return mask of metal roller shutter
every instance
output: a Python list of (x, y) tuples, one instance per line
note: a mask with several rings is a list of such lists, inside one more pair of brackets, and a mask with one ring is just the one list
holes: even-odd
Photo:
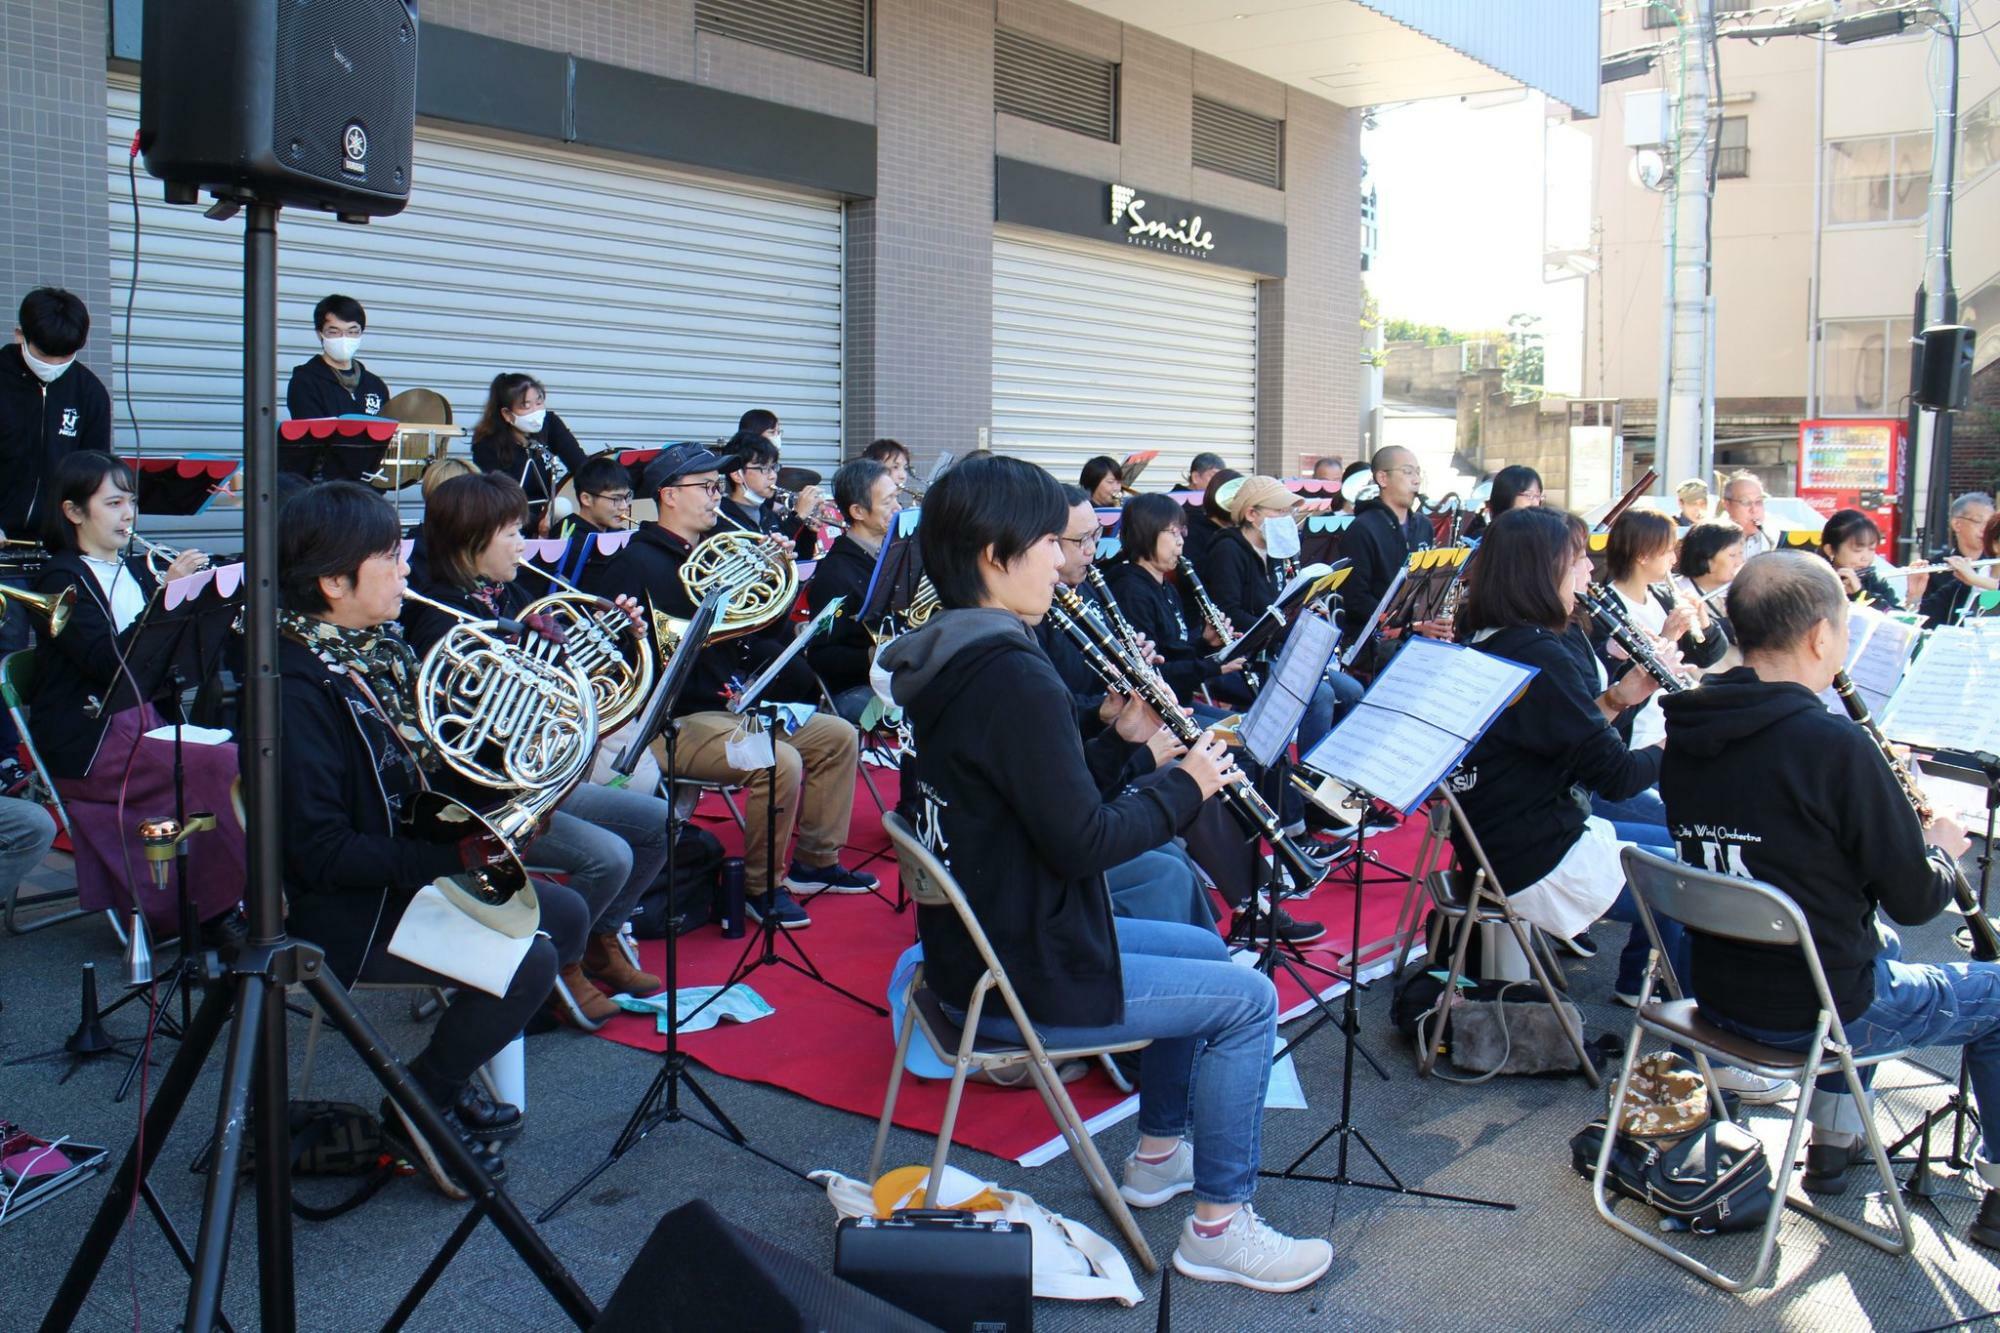
[[(495, 372), (525, 369), (548, 384), (549, 402), (590, 450), (727, 436), (746, 407), (767, 406), (784, 420), (787, 462), (829, 470), (839, 461), (842, 335), (842, 214), (837, 202), (702, 179), (583, 151), (494, 140), (426, 125), (418, 128), (416, 191), (405, 213), (364, 226), (340, 225), (324, 215), (291, 211), (280, 216), (280, 394), (293, 366), (317, 352), (311, 307), (330, 291), (354, 295), (370, 312), (362, 359), (396, 391), (421, 385), (445, 394), (462, 426), (473, 424)], [(147, 453), (240, 452), (242, 222), (211, 223), (195, 208), (169, 206), (139, 164), (140, 278), (131, 327), (131, 390)], [(123, 399), (125, 296), (132, 254), (132, 213), (126, 169), (139, 103), (135, 84), (113, 83), (109, 122), (114, 309), (95, 312), (94, 336), (114, 343), (117, 438), (121, 450), (134, 445)]]
[(1100, 245), (1066, 242), (1038, 232), (997, 230), (994, 253), (992, 448), (1041, 464), (1072, 483), (1085, 459), (1104, 452), (1119, 458), (1137, 450), (1158, 449), (1142, 489), (1154, 489), (1184, 474), (1194, 453), (1216, 451), (1233, 467), (1250, 469), (1255, 454), (1257, 314), (1256, 281), (1247, 275)]

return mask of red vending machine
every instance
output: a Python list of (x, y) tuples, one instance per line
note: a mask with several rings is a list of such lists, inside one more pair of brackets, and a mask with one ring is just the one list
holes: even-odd
[(1891, 556), (1896, 538), (1899, 507), (1896, 496), (1907, 424), (1897, 419), (1834, 419), (1802, 421), (1798, 454), (1797, 493), (1824, 516), (1847, 507), (1868, 512), (1884, 535), (1880, 551)]

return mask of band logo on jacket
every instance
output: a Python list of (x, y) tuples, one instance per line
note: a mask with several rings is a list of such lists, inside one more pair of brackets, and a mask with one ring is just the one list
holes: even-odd
[(1449, 775), (1444, 784), (1455, 794), (1473, 790), (1477, 785), (1478, 777), (1476, 768), (1467, 768), (1461, 767)]
[(1757, 879), (1741, 858), (1744, 845), (1763, 843), (1761, 836), (1730, 828), (1697, 824), (1676, 826), (1672, 831), (1683, 860), (1712, 872), (1748, 880)]
[(943, 829), (942, 814), (950, 806), (928, 782), (920, 780), (916, 783), (917, 806), (915, 812), (915, 831), (919, 841), (924, 847), (949, 865), (949, 844)]
[(80, 410), (75, 407), (64, 407), (62, 411), (58, 432), (59, 436), (74, 438), (79, 435), (80, 419)]
[(380, 414), (383, 404), (381, 396), (371, 392), (364, 395), (364, 413), (371, 415)]

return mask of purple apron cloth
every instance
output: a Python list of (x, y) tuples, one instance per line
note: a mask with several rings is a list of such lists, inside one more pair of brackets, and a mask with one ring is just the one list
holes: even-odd
[[(137, 830), (142, 820), (174, 816), (173, 740), (144, 738), (143, 733), (161, 725), (161, 718), (150, 705), (123, 710), (110, 720), (88, 777), (55, 781), (72, 823), (80, 906), (89, 910), (131, 910), (130, 884), (136, 886), (151, 929), (163, 936), (179, 935), (178, 900), (171, 868), (165, 892), (154, 887)], [(200, 922), (223, 914), (242, 900), (246, 878), (245, 835), (230, 801), (230, 788), (240, 769), (236, 744), (182, 743), (186, 810), (191, 814), (206, 811), (217, 815), (217, 830), (193, 835), (186, 844), (188, 890)]]

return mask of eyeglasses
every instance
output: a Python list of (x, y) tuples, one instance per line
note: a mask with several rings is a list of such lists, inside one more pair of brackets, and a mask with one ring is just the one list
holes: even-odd
[(712, 497), (720, 497), (724, 491), (723, 483), (719, 479), (706, 482), (686, 482), (674, 483), (667, 488), (674, 489), (700, 489)]
[(1071, 537), (1064, 535), (1058, 535), (1056, 539), (1060, 545), (1080, 551), (1094, 547), (1097, 535), (1094, 533), (1080, 537)]
[(743, 471), (754, 471), (774, 475), (780, 470), (776, 464), (749, 464), (744, 467)]
[[(615, 493), (595, 493), (594, 498), (604, 501), (615, 507), (628, 507), (632, 505), (634, 498), (632, 492), (617, 492)], [(593, 493), (582, 493), (587, 495)]]
[(1414, 480), (1421, 480), (1424, 474), (1421, 466), (1411, 465), (1404, 465), (1384, 470)]

